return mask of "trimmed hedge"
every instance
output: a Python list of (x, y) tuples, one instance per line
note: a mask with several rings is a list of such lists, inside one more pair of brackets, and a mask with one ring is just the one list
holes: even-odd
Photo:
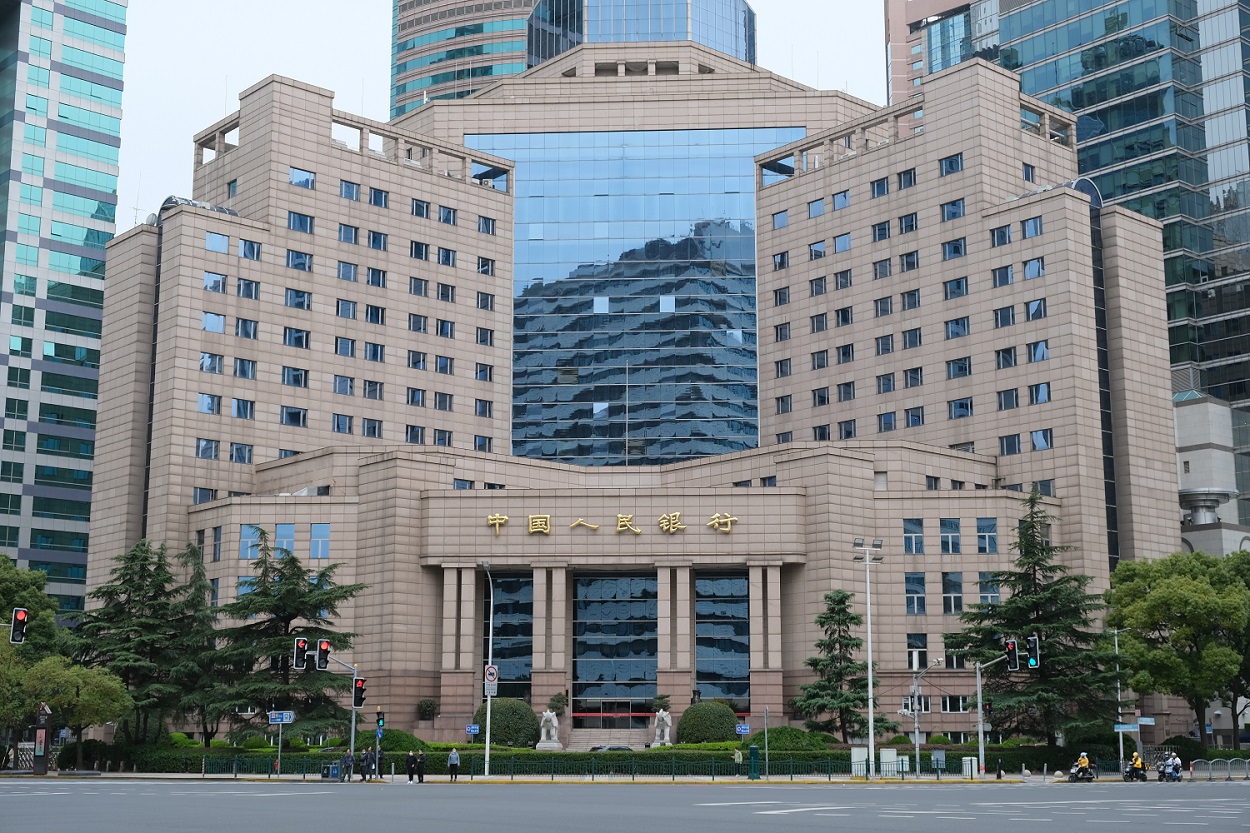
[[(535, 746), (540, 736), (540, 720), (529, 704), (515, 698), (495, 698), (492, 700), (491, 721), (492, 745), (523, 748)], [(482, 726), (484, 731), (486, 723), (486, 704), (482, 703), (474, 714), (473, 722)]]
[(735, 728), (737, 724), (737, 717), (732, 708), (725, 703), (716, 701), (707, 701), (693, 704), (682, 713), (676, 728), (676, 742), (682, 744), (731, 741), (735, 739)]
[[(768, 747), (770, 752), (775, 751), (826, 751), (829, 747), (820, 735), (807, 732), (798, 728), (784, 725), (768, 729)], [(758, 746), (762, 751), (765, 747), (765, 732), (761, 730), (749, 736), (742, 742), (741, 747), (745, 749), (752, 745)]]

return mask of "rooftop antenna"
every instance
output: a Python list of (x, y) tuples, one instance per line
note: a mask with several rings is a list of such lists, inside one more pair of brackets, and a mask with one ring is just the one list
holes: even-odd
[(134, 209), (134, 224), (139, 225), (140, 207), (139, 205), (140, 199), (142, 176), (141, 170), (138, 179), (138, 184), (136, 188), (136, 199)]

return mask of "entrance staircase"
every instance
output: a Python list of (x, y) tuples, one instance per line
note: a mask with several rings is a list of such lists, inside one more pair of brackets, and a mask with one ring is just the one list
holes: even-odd
[(570, 729), (566, 750), (573, 752), (585, 752), (596, 746), (626, 746), (633, 750), (642, 750), (651, 739), (651, 729)]

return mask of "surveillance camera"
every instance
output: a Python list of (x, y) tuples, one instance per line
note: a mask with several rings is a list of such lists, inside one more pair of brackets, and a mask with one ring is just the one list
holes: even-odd
[(1222, 713), (1222, 711), (1217, 709), (1213, 713), (1213, 717), (1217, 718), (1221, 717)]

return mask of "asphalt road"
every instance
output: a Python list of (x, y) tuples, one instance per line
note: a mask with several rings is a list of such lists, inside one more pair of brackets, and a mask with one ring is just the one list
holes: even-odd
[(859, 833), (992, 833), (1081, 827), (1082, 832), (1107, 830), (1229, 833), (1250, 828), (1250, 782), (1162, 784), (878, 785), (724, 784), (493, 784), (483, 783), (371, 784), (105, 780), (97, 779), (0, 779), (0, 831), (90, 831), (96, 833), (263, 833), (438, 831), (442, 833), (642, 833), (742, 831), (855, 831)]

